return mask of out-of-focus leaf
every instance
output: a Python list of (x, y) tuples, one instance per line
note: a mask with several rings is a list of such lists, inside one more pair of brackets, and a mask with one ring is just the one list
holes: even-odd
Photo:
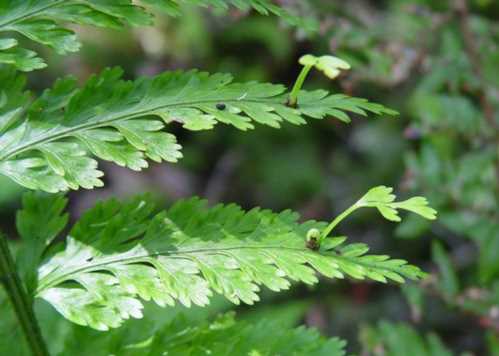
[(439, 269), (437, 288), (450, 300), (452, 300), (452, 297), (456, 296), (459, 291), (459, 283), (456, 271), (448, 255), (442, 246), (438, 241), (434, 240), (432, 243), (432, 256), (434, 261), (437, 265)]
[(373, 355), (386, 356), (414, 355), (421, 356), (452, 356), (451, 351), (445, 346), (437, 335), (433, 334), (429, 334), (425, 337), (420, 336), (417, 331), (408, 325), (401, 323), (391, 323), (386, 321), (382, 321), (375, 327), (364, 328), (361, 333), (361, 341), (366, 351)]

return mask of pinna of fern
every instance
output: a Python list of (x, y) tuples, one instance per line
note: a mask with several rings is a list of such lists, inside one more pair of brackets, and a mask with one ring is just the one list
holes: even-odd
[[(208, 207), (206, 202), (197, 198), (179, 201), (167, 210), (159, 212), (149, 199), (141, 197), (123, 203), (116, 200), (101, 202), (87, 212), (69, 231), (64, 243), (54, 243), (54, 239), (65, 229), (67, 217), (63, 212), (66, 200), (59, 195), (41, 196), (31, 193), (24, 197), (24, 208), (18, 215), (18, 229), (28, 248), (29, 259), (20, 255), (19, 263), (31, 297), (44, 299), (65, 317), (73, 322), (101, 330), (120, 326), (125, 318), (142, 318), (142, 300), (151, 300), (161, 306), (173, 305), (176, 301), (186, 306), (207, 305), (214, 292), (222, 295), (231, 302), (251, 304), (259, 300), (258, 293), (262, 286), (274, 291), (289, 289), (291, 282), (318, 283), (317, 273), (331, 279), (348, 277), (385, 282), (389, 279), (401, 283), (405, 278), (418, 279), (425, 275), (419, 268), (385, 255), (366, 255), (369, 249), (364, 243), (345, 244), (346, 237), (324, 237), (316, 250), (307, 247), (307, 235), (311, 230), (330, 231), (324, 222), (310, 221), (299, 223), (299, 215), (289, 210), (277, 213), (259, 207), (246, 212), (234, 204)], [(398, 209), (411, 211), (429, 219), (435, 218), (435, 211), (428, 206), (425, 198), (417, 197), (396, 203), (390, 188), (381, 186), (372, 189), (348, 210), (348, 214), (361, 207), (375, 207), (388, 219), (398, 222)], [(42, 223), (46, 228), (36, 230)]]
[[(81, 45), (74, 31), (68, 27), (66, 23), (95, 26), (103, 28), (120, 29), (127, 25), (134, 26), (145, 26), (153, 24), (153, 15), (144, 7), (130, 0), (3, 0), (0, 4), (0, 33), (5, 34), (0, 40), (0, 63), (11, 65), (18, 70), (25, 71), (30, 71), (46, 67), (44, 60), (35, 52), (21, 46), (16, 36), (24, 37), (53, 49), (59, 54), (65, 54), (78, 51)], [(285, 9), (276, 5), (270, 0), (142, 0), (140, 4), (151, 6), (170, 16), (180, 16), (180, 6), (184, 4), (207, 7), (227, 11), (230, 5), (244, 11), (254, 9), (261, 14), (266, 15), (272, 14), (281, 17), (288, 23), (312, 31), (316, 28), (315, 22), (293, 15)]]
[[(102, 172), (98, 170), (95, 157), (135, 170), (140, 170), (148, 166), (147, 160), (176, 162), (181, 156), (180, 147), (175, 136), (167, 131), (172, 122), (180, 123), (187, 130), (207, 130), (219, 123), (229, 124), (240, 130), (254, 129), (254, 124), (261, 124), (277, 128), (284, 122), (299, 125), (304, 124), (307, 119), (322, 119), (330, 116), (345, 122), (350, 121), (348, 113), (363, 115), (368, 113), (393, 115), (397, 112), (363, 99), (351, 97), (341, 94), (330, 94), (324, 90), (306, 91), (300, 89), (305, 77), (301, 75), (292, 92), (288, 94), (285, 86), (258, 82), (235, 83), (229, 74), (210, 74), (193, 70), (186, 72), (181, 71), (167, 72), (151, 78), (143, 77), (133, 81), (122, 80), (122, 69), (112, 68), (90, 78), (82, 87), (78, 87), (75, 78), (69, 77), (59, 80), (32, 103), (22, 89), (22, 79), (14, 74), (2, 71), (5, 80), (0, 83), (0, 172), (26, 188), (55, 192), (83, 187), (89, 189), (102, 186)], [(296, 105), (288, 105), (292, 98)], [(335, 69), (333, 62), (331, 70)]]

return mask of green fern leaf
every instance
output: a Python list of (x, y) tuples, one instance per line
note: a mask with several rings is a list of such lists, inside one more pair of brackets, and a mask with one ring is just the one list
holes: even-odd
[(37, 265), (41, 262), (43, 254), (49, 245), (58, 234), (65, 228), (68, 221), (68, 215), (64, 213), (65, 208), (68, 200), (59, 195), (42, 195), (35, 193), (26, 193), (23, 197), (23, 209), (19, 211), (16, 216), (16, 223), (19, 234), (23, 241), (18, 255), (17, 262), (21, 276), (26, 286), (29, 293), (33, 293), (36, 289), (37, 279)]
[[(176, 316), (161, 315), (162, 322), (155, 323), (149, 318), (128, 323), (121, 328), (104, 333), (99, 333), (97, 339), (95, 331), (78, 327), (72, 327), (66, 335), (64, 346), (61, 351), (60, 355), (82, 355), (95, 354), (98, 349), (98, 355), (118, 355), (122, 356), (147, 355), (178, 355), (182, 356), (207, 355), (227, 356), (232, 355), (250, 355), (343, 356), (346, 342), (337, 338), (324, 338), (317, 330), (304, 327), (293, 328), (278, 320), (265, 317), (251, 323), (247, 321), (235, 320), (233, 312), (220, 315), (212, 320), (207, 320), (199, 317), (199, 310), (184, 310)], [(93, 342), (82, 342), (82, 340), (93, 340)]]
[[(73, 30), (67, 28), (64, 24), (68, 22), (78, 24), (95, 26), (114, 29), (119, 29), (127, 25), (135, 26), (152, 25), (152, 16), (142, 7), (129, 0), (6, 0), (0, 3), (0, 32), (5, 32), (9, 36), (17, 34), (44, 45), (50, 47), (60, 54), (64, 54), (78, 51), (81, 45)], [(248, 10), (252, 8), (265, 15), (273, 14), (281, 17), (291, 24), (305, 26), (309, 31), (317, 27), (312, 23), (292, 14), (268, 0), (144, 0), (143, 3), (156, 7), (171, 15), (179, 15), (179, 4), (184, 3), (227, 10), (229, 5), (235, 6), (242, 10)], [(9, 64), (22, 71), (30, 71), (46, 67), (43, 60), (34, 52), (21, 47), (16, 39), (11, 37), (0, 38), (0, 63)]]
[[(0, 31), (8, 35), (17, 33), (31, 40), (50, 47), (60, 54), (78, 51), (80, 45), (74, 32), (61, 24), (66, 22), (118, 29), (127, 24), (134, 25), (148, 25), (152, 23), (151, 16), (140, 7), (132, 4), (129, 0), (108, 1), (96, 0), (77, 1), (73, 0), (32, 0), (28, 1), (20, 0), (5, 0), (0, 6)], [(12, 64), (19, 70), (28, 71), (45, 67), (46, 65), (41, 58), (37, 57), (35, 53), (19, 47), (16, 39), (8, 37), (1, 40), (4, 46), (0, 46), (0, 62)]]
[[(391, 110), (363, 99), (349, 97), (342, 95), (330, 95), (325, 91), (300, 92), (297, 109), (286, 106), (287, 96), (285, 86), (255, 82), (243, 83), (233, 83), (230, 74), (210, 74), (195, 71), (183, 72), (167, 72), (152, 78), (143, 77), (135, 81), (121, 80), (122, 71), (116, 68), (103, 71), (100, 75), (92, 77), (82, 88), (77, 87), (75, 78), (69, 77), (57, 81), (52, 89), (47, 90), (29, 106), (10, 109), (2, 121), (8, 122), (4, 130), (0, 130), (0, 172), (27, 188), (55, 192), (82, 187), (87, 189), (102, 186), (101, 175), (93, 156), (136, 170), (147, 167), (147, 160), (175, 162), (182, 156), (174, 135), (163, 130), (166, 125), (177, 122), (189, 130), (200, 130), (211, 129), (218, 123), (229, 124), (241, 130), (253, 129), (256, 123), (278, 128), (284, 122), (300, 125), (309, 117), (317, 119), (332, 116), (348, 122), (348, 112), (364, 115), (368, 112), (379, 114), (394, 114)], [(8, 87), (3, 87), (3, 93), (7, 92)]]
[(12, 126), (19, 118), (23, 111), (23, 107), (27, 104), (29, 97), (28, 93), (24, 91), (25, 79), (23, 76), (17, 76), (13, 70), (0, 70), (0, 136)]
[(346, 354), (344, 349), (346, 342), (337, 338), (326, 339), (320, 335), (318, 331), (301, 327), (293, 329), (282, 327), (277, 321), (262, 320), (253, 324), (242, 321), (235, 321), (232, 312), (221, 316), (211, 323), (204, 323), (200, 325), (193, 326), (178, 319), (155, 335), (147, 343), (129, 346), (130, 351), (126, 355), (142, 355), (146, 353), (152, 355), (166, 354), (179, 355), (197, 355), (201, 354), (224, 355), (247, 355), (252, 356), (265, 355), (342, 356)]
[(309, 32), (313, 32), (318, 30), (318, 24), (315, 19), (292, 14), (289, 10), (284, 8), (281, 5), (277, 5), (275, 1), (269, 0), (175, 0), (142, 0), (143, 4), (148, 4), (159, 9), (172, 16), (178, 16), (181, 14), (180, 5), (185, 4), (195, 5), (214, 9), (225, 12), (232, 6), (244, 12), (247, 12), (253, 9), (263, 16), (274, 15), (281, 18), (287, 23), (293, 26), (296, 26)]
[(369, 190), (356, 204), (360, 207), (375, 207), (387, 220), (399, 222), (401, 219), (398, 214), (398, 209), (410, 211), (422, 216), (427, 219), (434, 220), (436, 217), (437, 212), (429, 206), (426, 198), (422, 197), (413, 197), (404, 201), (395, 202), (396, 195), (392, 194), (393, 188), (384, 186), (379, 186)]
[[(156, 213), (154, 205), (142, 197), (125, 203), (114, 200), (103, 202), (84, 214), (69, 232), (64, 246), (57, 246), (58, 253), (51, 253), (38, 270), (38, 281), (35, 296), (46, 300), (68, 319), (79, 324), (102, 330), (118, 326), (129, 317), (138, 318), (142, 317), (142, 304), (139, 299), (152, 300), (161, 306), (172, 305), (177, 301), (184, 305), (207, 305), (213, 292), (224, 295), (230, 302), (252, 304), (259, 300), (258, 293), (262, 285), (274, 291), (288, 289), (293, 281), (313, 284), (318, 282), (316, 272), (330, 278), (343, 278), (347, 275), (357, 279), (367, 278), (383, 282), (389, 279), (403, 283), (404, 278), (417, 279), (425, 275), (419, 268), (409, 265), (404, 260), (390, 259), (386, 256), (366, 255), (368, 248), (364, 244), (343, 245), (344, 239), (337, 239), (334, 246), (330, 244), (315, 250), (306, 247), (306, 234), (311, 228), (323, 229), (326, 223), (311, 221), (299, 224), (296, 212), (284, 211), (278, 214), (257, 208), (245, 212), (235, 205), (218, 205), (209, 209), (206, 202), (196, 198), (178, 202), (167, 211)], [(23, 216), (25, 226), (52, 220), (34, 210), (30, 215), (27, 207)], [(31, 223), (26, 221), (26, 217), (31, 217)]]

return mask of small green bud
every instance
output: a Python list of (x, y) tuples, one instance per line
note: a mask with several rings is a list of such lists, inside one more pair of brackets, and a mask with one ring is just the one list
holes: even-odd
[(314, 228), (312, 228), (307, 232), (306, 239), (306, 247), (312, 250), (318, 250), (320, 246), (320, 241), (321, 233), (318, 229)]
[(321, 56), (317, 57), (313, 55), (308, 54), (303, 56), (299, 59), (299, 63), (304, 66), (314, 66), (317, 70), (322, 71), (325, 75), (331, 79), (335, 78), (339, 75), (341, 70), (347, 70), (351, 68), (349, 63), (337, 57), (329, 55)]
[(319, 230), (315, 228), (311, 228), (307, 233), (307, 241), (313, 240), (317, 240), (319, 239), (321, 234)]

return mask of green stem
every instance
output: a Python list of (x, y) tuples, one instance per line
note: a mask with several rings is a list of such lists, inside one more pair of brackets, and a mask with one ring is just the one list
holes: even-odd
[(294, 85), (290, 94), (289, 93), (288, 105), (292, 107), (296, 107), (298, 98), (299, 91), (300, 91), (309, 72), (312, 68), (314, 66), (310, 65), (305, 65), (302, 69)]
[(33, 355), (38, 356), (49, 356), (45, 343), (42, 338), (40, 330), (34, 314), (32, 306), (22, 284), (16, 269), (15, 264), (9, 249), (6, 238), (1, 232), (0, 235), (0, 279), (3, 283), (11, 301), (20, 324), (23, 330)]
[(354, 211), (362, 206), (357, 203), (356, 203), (350, 207), (343, 212), (334, 219), (323, 231), (321, 235), (321, 241), (323, 241), (332, 231), (338, 224)]

